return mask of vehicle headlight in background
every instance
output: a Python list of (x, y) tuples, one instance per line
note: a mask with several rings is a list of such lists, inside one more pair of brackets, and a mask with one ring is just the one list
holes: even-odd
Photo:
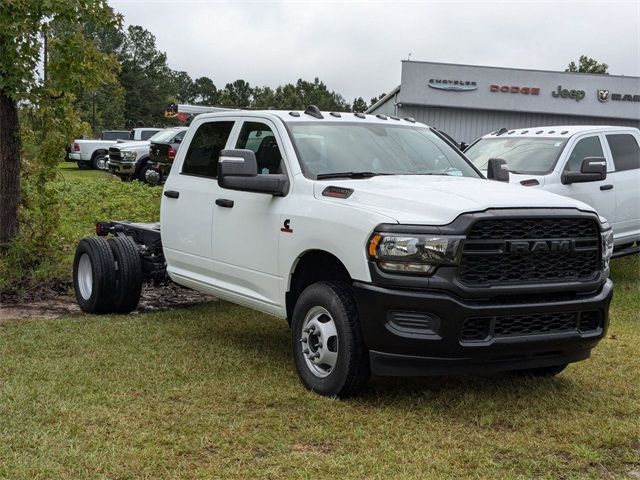
[(136, 152), (128, 151), (122, 151), (121, 154), (123, 160), (126, 161), (135, 161), (137, 157), (137, 153)]
[(424, 274), (432, 274), (438, 265), (453, 265), (459, 262), (463, 237), (429, 234), (414, 234), (380, 233), (375, 232), (371, 237), (368, 246), (368, 254), (370, 259), (376, 261), (382, 270), (395, 273)]
[(609, 265), (611, 257), (613, 252), (614, 244), (614, 238), (613, 231), (611, 229), (601, 232), (602, 250), (603, 272), (605, 276), (609, 276)]

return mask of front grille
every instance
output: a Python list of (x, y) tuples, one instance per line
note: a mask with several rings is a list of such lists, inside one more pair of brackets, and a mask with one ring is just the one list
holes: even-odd
[(600, 267), (600, 243), (599, 228), (595, 220), (576, 218), (544, 219), (502, 219), (480, 220), (473, 225), (466, 237), (459, 274), (460, 281), (467, 286), (476, 287), (518, 283), (587, 281), (596, 277)]
[(121, 159), (121, 152), (119, 148), (117, 147), (110, 147), (108, 156), (110, 161), (120, 161)]
[(460, 334), (460, 340), (464, 342), (482, 342), (494, 338), (500, 338), (546, 334), (553, 334), (569, 332), (592, 333), (598, 331), (601, 325), (601, 314), (597, 310), (587, 312), (567, 312), (519, 315), (507, 315), (491, 317), (474, 317), (465, 319)]

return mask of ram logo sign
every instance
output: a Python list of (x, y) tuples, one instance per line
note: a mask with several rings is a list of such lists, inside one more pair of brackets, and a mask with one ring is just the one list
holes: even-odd
[(507, 250), (510, 254), (518, 255), (518, 254), (562, 252), (563, 253), (569, 253), (575, 251), (575, 246), (573, 240), (540, 240), (538, 241), (510, 241), (506, 242)]

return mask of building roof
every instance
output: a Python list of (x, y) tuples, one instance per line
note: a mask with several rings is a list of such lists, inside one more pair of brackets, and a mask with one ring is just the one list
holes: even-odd
[(400, 90), (401, 89), (401, 85), (399, 85), (391, 91), (385, 95), (374, 104), (369, 107), (365, 112), (366, 113), (371, 113), (376, 109), (394, 97)]

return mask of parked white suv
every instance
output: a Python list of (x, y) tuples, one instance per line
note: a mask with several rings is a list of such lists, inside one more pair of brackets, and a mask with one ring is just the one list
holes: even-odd
[(142, 280), (162, 279), (165, 273), (176, 283), (288, 320), (292, 330), (291, 347), (299, 377), (306, 387), (323, 395), (344, 397), (356, 393), (371, 375), (419, 375), (517, 370), (534, 375), (555, 375), (571, 362), (584, 360), (606, 332), (613, 285), (608, 278), (613, 232), (589, 205), (566, 197), (486, 179), (436, 131), (411, 119), (336, 112), (327, 113), (310, 106), (306, 111), (237, 111), (199, 115), (189, 127), (164, 186), (160, 224), (139, 224), (120, 221), (98, 222), (96, 236), (80, 240), (74, 262), (74, 280), (77, 302), (86, 313), (125, 313), (137, 308)]
[[(489, 158), (501, 158), (507, 162), (511, 182), (538, 188), (577, 199), (591, 206), (609, 221), (614, 232), (615, 246), (614, 257), (640, 251), (640, 235), (640, 132), (637, 128), (606, 126), (555, 126), (551, 127), (536, 127), (513, 130), (506, 129), (486, 135), (465, 150), (465, 154), (479, 170), (486, 170)], [(596, 170), (599, 163), (602, 167), (604, 176)], [(585, 164), (587, 158), (591, 159)]]

